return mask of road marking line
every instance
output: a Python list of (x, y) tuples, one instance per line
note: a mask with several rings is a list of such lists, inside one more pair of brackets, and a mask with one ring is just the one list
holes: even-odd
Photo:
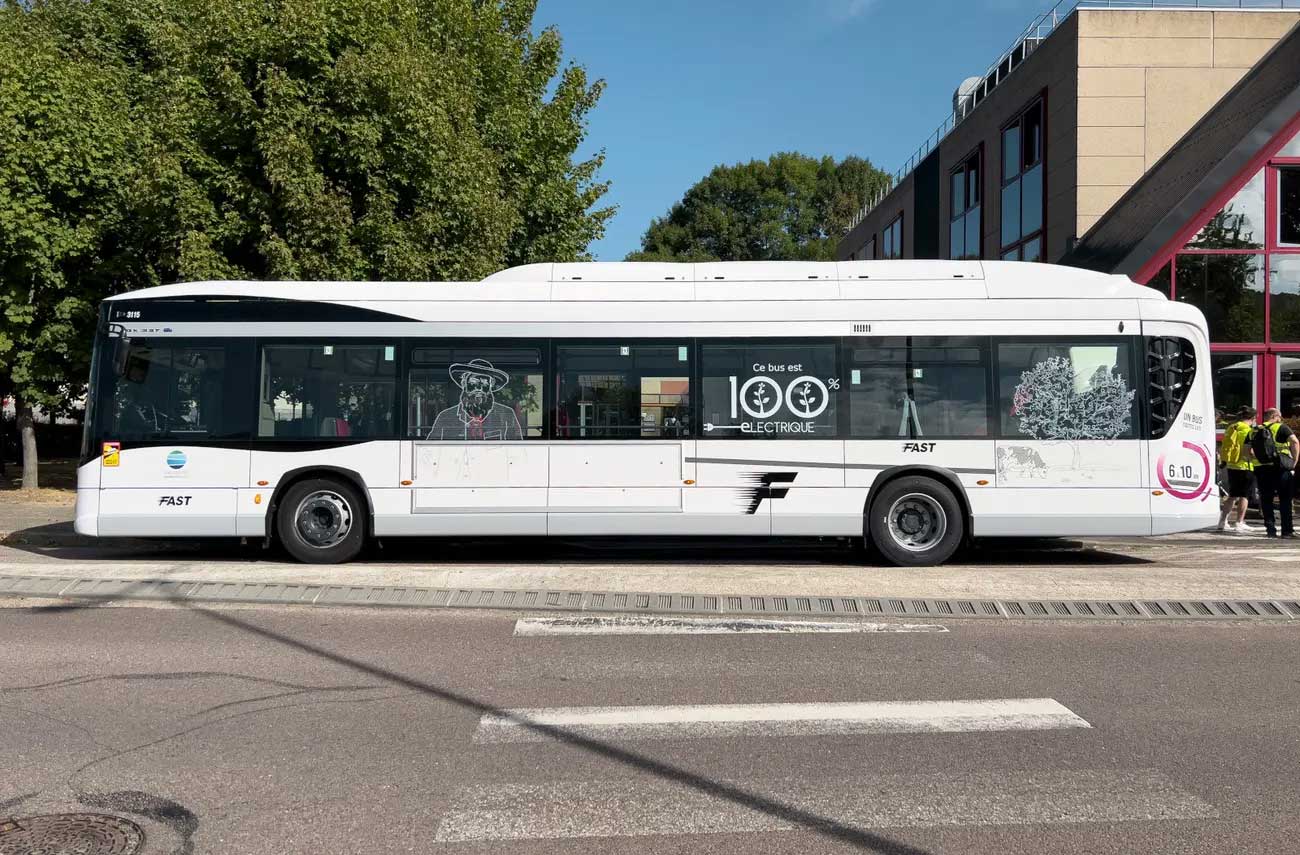
[(620, 740), (718, 738), (745, 735), (769, 737), (819, 735), (981, 732), (1089, 728), (1089, 723), (1052, 698), (983, 700), (656, 706), (544, 708), (504, 710), (503, 714), (482, 716), (473, 739), (476, 744), (548, 741), (562, 736), (545, 729), (557, 729), (565, 733), (593, 737), (614, 737)]
[(934, 624), (880, 623), (845, 621), (771, 620), (765, 619), (632, 616), (584, 616), (580, 617), (556, 617), (524, 618), (517, 621), (513, 635), (523, 637), (550, 636), (710, 634), (791, 633), (894, 633), (947, 632), (946, 626)]
[[(720, 782), (742, 792), (759, 794), (766, 798), (841, 825), (860, 829), (1087, 823), (1217, 818), (1216, 809), (1154, 770), (1116, 770), (1018, 771), (866, 776), (834, 781), (789, 779), (758, 787), (749, 782)], [(639, 777), (633, 780), (592, 781), (474, 786), (458, 790), (435, 835), (438, 843), (456, 842), (790, 831), (801, 828), (787, 817), (772, 814), (671, 781)]]

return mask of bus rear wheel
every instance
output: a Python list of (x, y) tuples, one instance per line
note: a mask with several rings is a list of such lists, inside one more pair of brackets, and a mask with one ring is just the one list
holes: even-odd
[(331, 564), (347, 562), (358, 556), (364, 545), (366, 533), (366, 506), (355, 488), (346, 482), (330, 478), (304, 480), (289, 487), (280, 501), (277, 511), (277, 534), (286, 551), (294, 558), (304, 563)]
[(871, 544), (886, 561), (898, 566), (932, 566), (944, 563), (954, 554), (964, 538), (964, 517), (960, 505), (950, 489), (932, 478), (916, 476), (907, 476), (888, 483), (872, 502), (867, 527)]

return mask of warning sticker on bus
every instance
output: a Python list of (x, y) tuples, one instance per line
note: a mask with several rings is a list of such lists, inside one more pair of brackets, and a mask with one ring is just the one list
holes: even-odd
[(120, 442), (112, 441), (103, 442), (102, 449), (103, 467), (118, 467), (120, 462)]

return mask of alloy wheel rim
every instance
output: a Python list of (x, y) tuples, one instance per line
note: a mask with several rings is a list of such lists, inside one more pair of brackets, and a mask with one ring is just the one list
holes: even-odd
[(938, 501), (925, 493), (909, 493), (896, 500), (889, 509), (887, 520), (890, 535), (895, 544), (911, 552), (923, 552), (933, 548), (942, 540), (947, 530), (947, 515)]

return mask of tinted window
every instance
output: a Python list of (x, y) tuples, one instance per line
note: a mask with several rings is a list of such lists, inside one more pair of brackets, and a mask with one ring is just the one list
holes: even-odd
[(487, 346), (466, 342), (417, 344), (412, 347), (408, 385), (408, 435), (417, 439), (440, 441), (499, 441), (538, 438), (543, 435), (543, 346), (539, 343), (510, 344), (494, 342)]
[(942, 438), (979, 437), (988, 436), (989, 349), (987, 339), (910, 337), (861, 340), (849, 344), (850, 437), (859, 438), (933, 437)]
[(558, 344), (555, 349), (557, 400), (555, 434), (557, 438), (602, 439), (639, 439), (685, 437), (690, 435), (690, 348), (685, 342), (664, 344)]
[(1126, 340), (1080, 338), (1076, 339), (1032, 339), (1000, 341), (997, 348), (1001, 434), (1008, 437), (1048, 440), (1104, 440), (1136, 436), (1136, 385), (1133, 378), (1131, 341)]
[(210, 340), (193, 343), (138, 341), (131, 342), (122, 375), (113, 378), (100, 418), (105, 438), (115, 440), (182, 439), (196, 440), (248, 438), (251, 426), (249, 383), (252, 342), (225, 342)]
[(1180, 254), (1176, 258), (1174, 283), (1176, 300), (1197, 306), (1206, 316), (1211, 342), (1264, 342), (1264, 256), (1255, 254), (1197, 255)]
[(398, 364), (395, 345), (321, 343), (268, 345), (263, 349), (261, 370), (258, 435), (262, 437), (293, 438), (376, 438), (396, 436), (396, 412), (395, 399)]
[(716, 439), (753, 438), (803, 438), (834, 437), (837, 433), (837, 390), (842, 386), (836, 356), (837, 347), (834, 343), (802, 344), (774, 341), (746, 344), (706, 344), (701, 347), (702, 368), (704, 437)]

